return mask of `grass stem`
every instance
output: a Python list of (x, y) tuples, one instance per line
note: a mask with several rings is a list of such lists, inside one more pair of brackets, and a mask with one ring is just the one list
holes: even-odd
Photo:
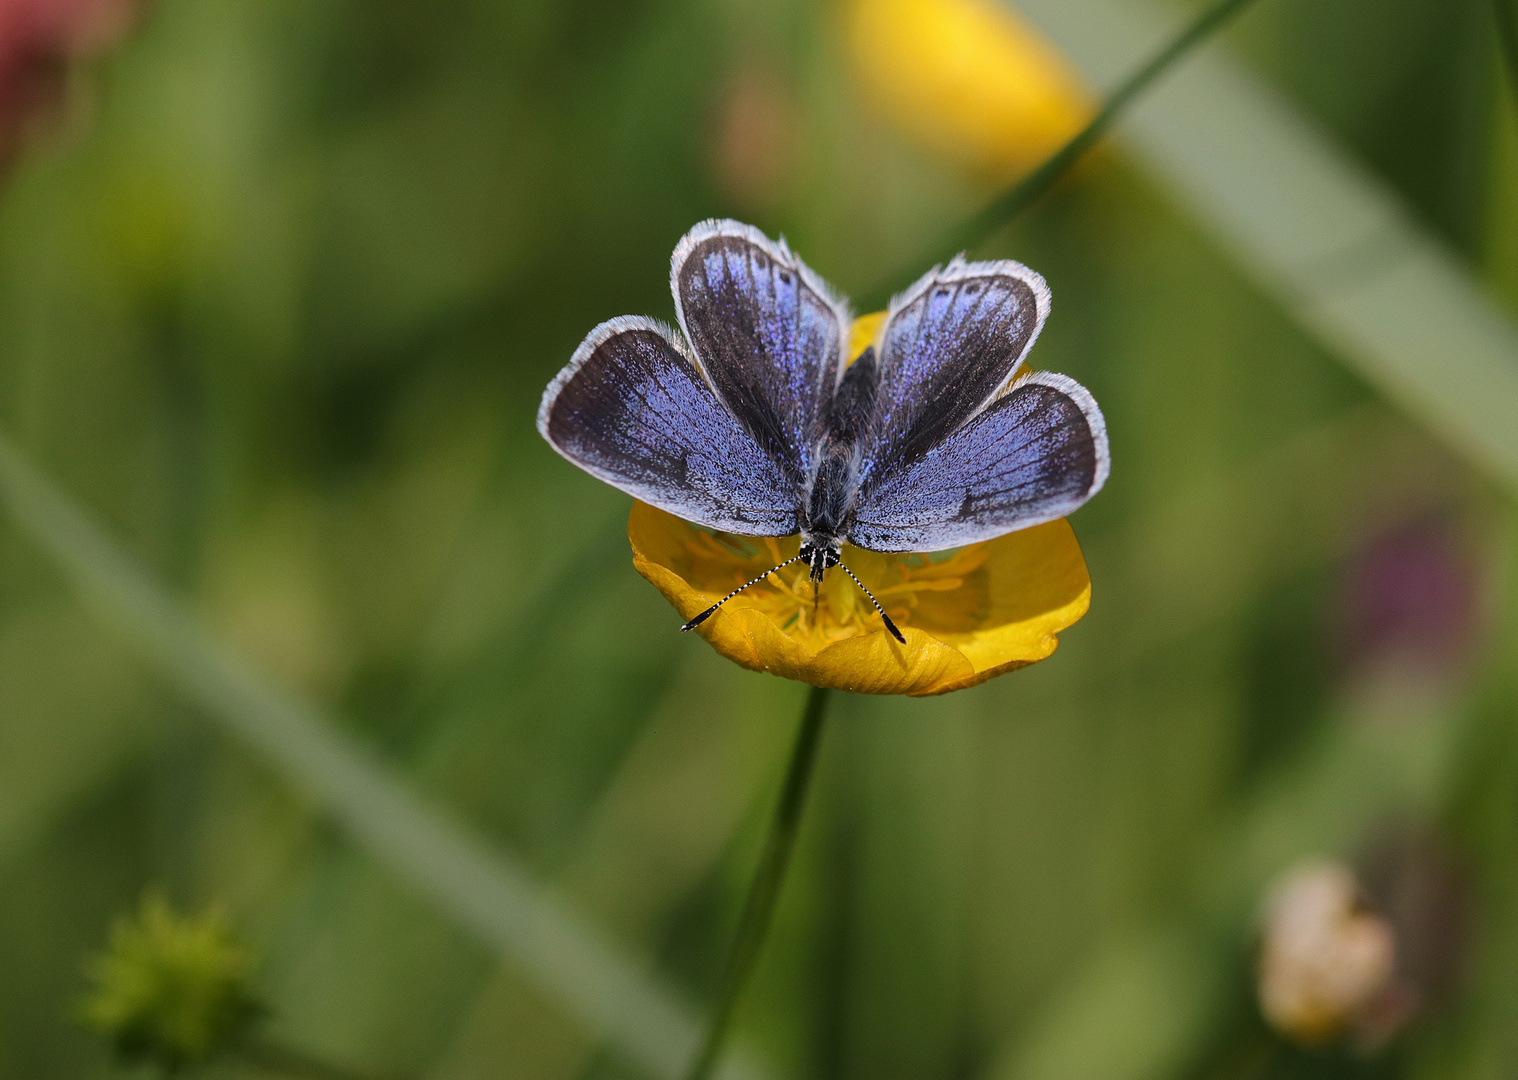
[(743, 908), (716, 1008), (712, 1013), (699, 1051), (686, 1075), (686, 1080), (707, 1080), (713, 1072), (739, 998), (764, 943), (782, 887), (799, 828), (820, 743), (830, 690), (814, 686), (809, 692), (790, 759), (782, 791), (776, 805), (758, 865)]
[[(1123, 112), (1163, 74), (1255, 0), (1219, 0), (1201, 12), (1167, 44), (1116, 88), (1088, 124), (1037, 168), (972, 217), (956, 226), (936, 246), (928, 258), (914, 263), (915, 268), (972, 249), (997, 228), (1012, 220), (1046, 193), (1109, 130)], [(875, 311), (888, 305), (890, 295), (916, 278), (921, 269), (914, 269), (909, 277), (897, 279), (891, 287), (873, 290), (861, 304), (861, 311)], [(1496, 0), (1500, 9), (1504, 0)]]

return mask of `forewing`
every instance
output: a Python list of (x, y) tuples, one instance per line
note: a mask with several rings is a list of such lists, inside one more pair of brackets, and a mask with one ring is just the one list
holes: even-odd
[(717, 399), (709, 385), (673, 341), (672, 332), (649, 319), (619, 317), (594, 329), (544, 393), (538, 416), (538, 430), (559, 453), (594, 476), (642, 500), (685, 519), (715, 529), (747, 535), (788, 535), (797, 531), (796, 510), (798, 496), (771, 455), (764, 451)]
[(983, 408), (1010, 382), (1049, 314), (1050, 293), (1041, 275), (1013, 261), (967, 263), (958, 257), (945, 268), (935, 268), (894, 301), (880, 339), (878, 385), (861, 463), (861, 485), (866, 492), (886, 480), (894, 470), (910, 467)]
[(845, 305), (781, 242), (776, 244), (752, 227), (733, 221), (706, 221), (682, 238), (672, 257), (671, 283), (681, 328), (715, 391), (756, 442), (779, 463), (789, 480), (799, 487), (812, 475), (812, 455), (826, 407), (838, 383), (849, 321)]
[(1040, 372), (1025, 378), (969, 422), (910, 465), (891, 474), (867, 494), (848, 537), (855, 545), (875, 551), (936, 551), (985, 540), (1070, 514), (1100, 489), (1108, 476), (1110, 461), (1104, 418), (1089, 392), (1066, 376)]

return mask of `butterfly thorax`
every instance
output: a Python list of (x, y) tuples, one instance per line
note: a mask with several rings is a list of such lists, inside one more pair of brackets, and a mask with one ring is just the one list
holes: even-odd
[(822, 461), (808, 493), (801, 534), (801, 556), (811, 567), (813, 580), (820, 581), (825, 570), (839, 562), (842, 543), (852, 521), (857, 490), (854, 447), (844, 444), (826, 443), (818, 449), (822, 452)]
[(807, 489), (802, 514), (801, 553), (812, 569), (812, 579), (820, 581), (825, 570), (839, 562), (842, 543), (851, 528), (859, 494), (859, 448), (873, 404), (877, 381), (877, 368), (873, 346), (867, 348), (847, 369), (823, 417), (822, 428), (812, 454), (818, 466)]

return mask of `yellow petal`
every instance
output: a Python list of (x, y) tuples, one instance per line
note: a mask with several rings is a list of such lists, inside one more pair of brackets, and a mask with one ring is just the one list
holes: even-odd
[(867, 97), (878, 110), (924, 148), (985, 175), (987, 179), (1005, 182), (1039, 163), (1081, 129), (1094, 112), (1077, 77), (1057, 51), (1008, 5), (994, 0), (851, 0), (846, 9), (845, 35), (852, 65)]
[(848, 345), (848, 357), (850, 363), (859, 357), (868, 346), (876, 343), (888, 315), (888, 311), (880, 311), (860, 316), (855, 319), (851, 327)]
[[(1078, 620), (1089, 606), (1090, 583), (1080, 549), (1067, 522), (1059, 520), (944, 555), (886, 555), (845, 547), (843, 560), (869, 584), (880, 584), (881, 602), (898, 617), (907, 645), (896, 642), (845, 575), (830, 574), (820, 600), (813, 601), (802, 567), (793, 567), (735, 597), (697, 629), (720, 654), (746, 667), (817, 685), (863, 693), (925, 695), (960, 689), (1047, 657), (1058, 647), (1058, 633)], [(717, 535), (640, 502), (629, 517), (629, 534), (636, 569), (667, 598), (685, 621), (701, 613), (737, 586), (797, 551), (798, 539), (758, 540)]]

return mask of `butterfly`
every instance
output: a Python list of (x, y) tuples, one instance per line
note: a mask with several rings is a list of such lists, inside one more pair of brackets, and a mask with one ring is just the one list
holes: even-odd
[(792, 562), (804, 561), (815, 584), (837, 565), (869, 596), (893, 637), (906, 640), (864, 584), (840, 561), (843, 542), (876, 552), (933, 552), (979, 542), (1068, 515), (1101, 489), (1110, 470), (1105, 420), (1090, 392), (1070, 378), (1047, 372), (1018, 374), (1050, 311), (1050, 290), (1041, 275), (1012, 260), (968, 262), (962, 256), (931, 270), (892, 301), (876, 341), (849, 363), (851, 316), (847, 303), (787, 247), (751, 226), (729, 220), (707, 220), (690, 229), (673, 251), (670, 279), (679, 330), (651, 318), (623, 316), (593, 328), (543, 394), (537, 429), (555, 450), (588, 473), (651, 505), (709, 529), (746, 536), (800, 536), (799, 554), (729, 594), (681, 628), (689, 631), (738, 593)]

